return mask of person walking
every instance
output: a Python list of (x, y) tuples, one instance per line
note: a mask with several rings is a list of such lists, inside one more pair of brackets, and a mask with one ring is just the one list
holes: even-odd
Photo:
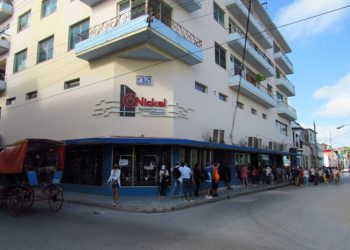
[(159, 191), (160, 196), (165, 196), (166, 194), (166, 190), (170, 179), (169, 178), (169, 174), (168, 170), (167, 170), (165, 165), (164, 164), (161, 166), (161, 170), (159, 172), (159, 187), (160, 193)]
[(115, 163), (112, 168), (110, 176), (107, 182), (107, 184), (111, 184), (112, 192), (113, 196), (113, 200), (112, 204), (114, 208), (115, 207), (118, 205), (119, 196), (120, 180), (121, 171), (119, 165), (116, 163)]
[(176, 165), (173, 170), (173, 178), (174, 182), (173, 187), (171, 193), (172, 196), (180, 194), (182, 194), (182, 175), (179, 169), (181, 166), (179, 162), (176, 162)]
[(180, 170), (183, 184), (183, 192), (185, 199), (186, 202), (190, 196), (191, 198), (192, 196), (192, 172), (190, 168), (188, 166), (186, 162), (183, 167), (182, 165), (179, 169)]
[(201, 171), (197, 162), (195, 165), (195, 167), (193, 171), (193, 179), (195, 186), (195, 196), (197, 197), (199, 196), (199, 192), (201, 180)]

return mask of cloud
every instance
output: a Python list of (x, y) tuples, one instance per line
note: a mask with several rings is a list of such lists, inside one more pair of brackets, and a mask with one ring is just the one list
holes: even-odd
[(322, 87), (314, 92), (313, 97), (317, 99), (322, 99), (327, 100), (325, 104), (320, 106), (320, 107), (313, 115), (317, 117), (328, 117), (332, 116), (349, 117), (350, 115), (350, 73), (349, 73), (333, 85), (327, 86)]
[[(289, 5), (281, 9), (277, 14), (277, 25), (282, 25), (290, 23), (319, 14), (342, 7), (350, 4), (350, 0), (295, 0)], [(282, 28), (282, 32), (288, 37), (288, 40), (301, 40), (306, 39), (326, 31), (332, 30), (335, 31), (334, 27), (338, 26), (341, 20), (346, 16), (349, 11), (348, 9), (338, 11), (334, 12), (318, 17), (311, 19), (295, 24), (290, 25)]]

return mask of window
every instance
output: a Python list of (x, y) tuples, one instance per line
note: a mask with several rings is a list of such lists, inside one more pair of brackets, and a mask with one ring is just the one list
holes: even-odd
[(54, 37), (52, 36), (48, 38), (39, 42), (38, 47), (38, 57), (37, 62), (39, 63), (50, 59), (54, 56), (53, 55)]
[[(82, 38), (86, 38), (88, 37), (89, 25), (89, 19), (88, 19), (72, 25), (71, 27), (70, 25), (69, 36), (69, 50), (74, 49), (76, 44), (81, 41)], [(79, 34), (81, 35), (78, 35)]]
[(33, 92), (26, 93), (26, 100), (28, 100), (33, 99), (37, 97), (37, 91), (31, 91)]
[(237, 108), (242, 109), (243, 109), (244, 105), (243, 103), (237, 101), (236, 106), (237, 104)]
[(262, 118), (266, 120), (267, 119), (267, 115), (263, 113), (262, 114)]
[(8, 98), (6, 101), (6, 105), (10, 105), (14, 104), (14, 103), (16, 99), (16, 97), (10, 97), (12, 98)]
[(14, 63), (14, 72), (17, 72), (25, 69), (26, 67), (27, 51), (27, 49), (24, 50), (19, 52), (15, 54)]
[(276, 126), (280, 133), (281, 134), (287, 136), (287, 130), (288, 126), (287, 125), (280, 122), (276, 120)]
[(19, 33), (21, 31), (23, 30), (28, 27), (29, 27), (30, 18), (31, 14), (31, 11), (29, 11), (25, 13), (18, 18), (18, 25), (17, 29)]
[(207, 93), (207, 86), (204, 85), (198, 82), (195, 82), (195, 89), (201, 92), (206, 93)]
[(72, 80), (69, 81), (66, 81), (64, 84), (64, 89), (69, 89), (74, 87), (78, 87), (80, 84), (80, 78)]
[(57, 0), (43, 0), (42, 4), (42, 8), (41, 15), (43, 17), (45, 17), (56, 11)]
[(251, 114), (256, 115), (257, 113), (257, 111), (255, 109), (251, 108)]
[(224, 26), (224, 12), (214, 1), (214, 19), (223, 26)]
[(221, 100), (225, 102), (227, 101), (227, 96), (221, 93), (219, 93), (219, 100)]
[(226, 50), (222, 48), (222, 47), (215, 43), (215, 62), (219, 65), (225, 69), (226, 69)]

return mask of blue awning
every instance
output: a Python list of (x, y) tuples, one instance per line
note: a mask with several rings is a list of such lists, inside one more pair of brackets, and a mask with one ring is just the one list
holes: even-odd
[(145, 145), (171, 145), (182, 146), (203, 148), (214, 149), (219, 149), (230, 150), (240, 152), (253, 153), (264, 154), (285, 155), (289, 155), (289, 152), (264, 149), (235, 145), (231, 145), (225, 144), (215, 143), (200, 141), (184, 139), (166, 138), (144, 138), (122, 137), (110, 137), (108, 138), (87, 138), (79, 139), (65, 140), (66, 145), (80, 145), (103, 144), (122, 144)]

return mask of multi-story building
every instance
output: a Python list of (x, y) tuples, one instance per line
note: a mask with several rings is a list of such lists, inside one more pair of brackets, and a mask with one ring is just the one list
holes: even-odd
[[(0, 82), (0, 131), (4, 145), (23, 138), (49, 138), (67, 141), (66, 163), (63, 181), (92, 192), (106, 192), (105, 182), (112, 164), (116, 162), (121, 166), (123, 192), (138, 193), (156, 193), (159, 167), (164, 162), (169, 168), (177, 161), (187, 161), (192, 167), (197, 163), (203, 167), (209, 160), (233, 167), (246, 163), (257, 166), (267, 164), (282, 164), (292, 142), (290, 121), (296, 120), (296, 111), (288, 105), (288, 98), (295, 95), (295, 87), (285, 76), (293, 72), (293, 65), (285, 54), (292, 51), (264, 8), (257, 0), (253, 0), (250, 13), (248, 0), (235, 0), (200, 1), (194, 0), (34, 0), (24, 2), (0, 1), (0, 22), (2, 33), (0, 44), (0, 69), (4, 76)], [(245, 44), (245, 31), (249, 16), (248, 37)]]

